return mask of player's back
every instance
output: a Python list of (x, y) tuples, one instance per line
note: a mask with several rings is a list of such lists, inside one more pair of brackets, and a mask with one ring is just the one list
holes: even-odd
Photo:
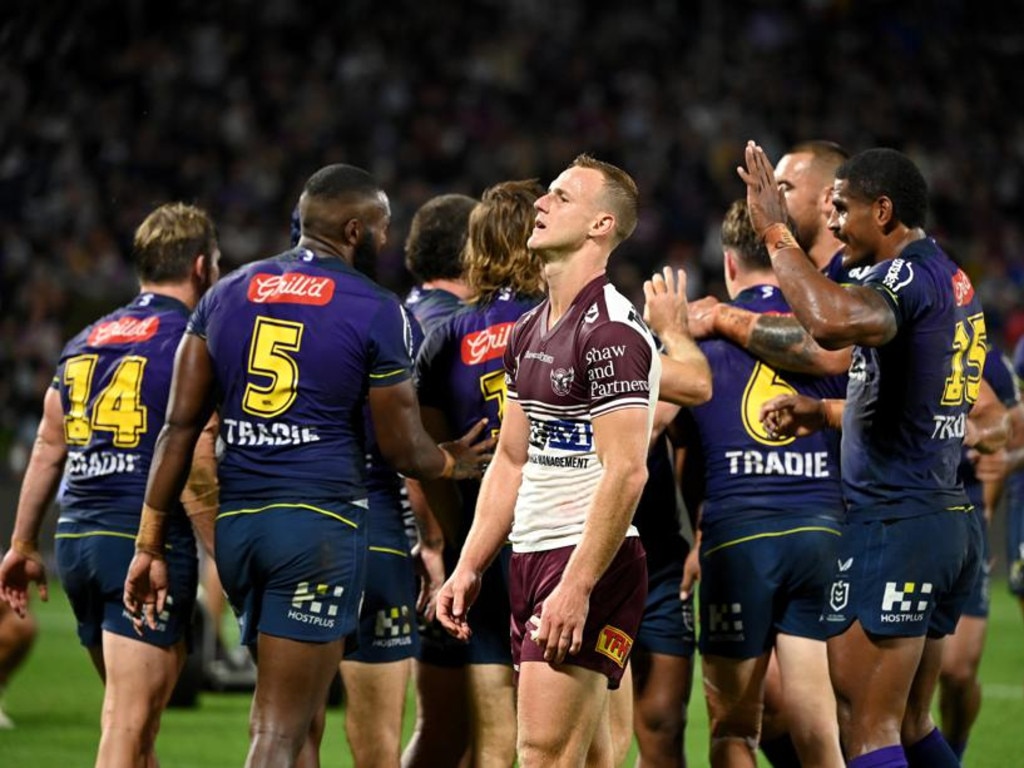
[[(838, 439), (833, 429), (803, 438), (773, 437), (759, 421), (760, 406), (773, 396), (798, 393), (818, 398), (842, 398), (845, 386), (845, 376), (820, 377), (777, 371), (728, 340), (712, 339), (699, 343), (711, 368), (716, 393), (710, 401), (689, 411), (696, 428), (706, 469), (703, 522), (794, 515), (818, 514), (835, 518), (841, 514)], [(731, 304), (756, 312), (776, 314), (791, 312), (780, 290), (772, 285), (760, 285), (742, 291)]]
[(408, 294), (402, 305), (413, 315), (425, 334), (429, 333), (462, 307), (459, 297), (449, 291), (442, 289), (430, 289), (417, 286)]
[[(983, 378), (992, 388), (999, 401), (1009, 409), (1015, 406), (1021, 401), (1012, 369), (1012, 363), (997, 348), (993, 347), (987, 351), (983, 371)], [(977, 511), (984, 511), (983, 484), (976, 476), (973, 462), (968, 458), (969, 450), (966, 446), (962, 450), (959, 471), (968, 498)]]
[(164, 423), (175, 352), (187, 324), (189, 309), (182, 301), (163, 295), (146, 292), (83, 330), (63, 350), (54, 384), (59, 389), (64, 413), (64, 428), (68, 454), (61, 497), (61, 521), (97, 525), (132, 532), (136, 531), (156, 438)]
[(967, 503), (957, 474), (967, 413), (976, 399), (982, 376), (986, 344), (984, 316), (969, 279), (929, 237), (908, 244), (898, 258), (876, 264), (863, 279), (887, 300), (899, 323), (894, 339), (879, 347), (855, 347), (843, 423), (842, 466), (845, 497), (851, 512), (888, 519), (931, 513), (938, 508), (960, 509)]
[(366, 491), (363, 477), (364, 445), (362, 410), (370, 386), (395, 384), (410, 378), (409, 328), (397, 299), (338, 258), (321, 257), (302, 247), (245, 267), (223, 280), (202, 299), (189, 328), (207, 340), (220, 396), (221, 436), (227, 447), (219, 470), (222, 500), (240, 499), (293, 500), (305, 498), (365, 499)]

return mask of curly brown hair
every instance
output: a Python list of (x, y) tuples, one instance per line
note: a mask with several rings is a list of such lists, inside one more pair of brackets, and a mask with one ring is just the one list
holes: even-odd
[(544, 290), (542, 260), (526, 246), (535, 221), (534, 202), (546, 192), (536, 179), (503, 182), (488, 188), (470, 215), (468, 238), (463, 256), (466, 282), (473, 295), (470, 301), (474, 303), (487, 303), (500, 289), (507, 288), (517, 294), (530, 296), (542, 294)]

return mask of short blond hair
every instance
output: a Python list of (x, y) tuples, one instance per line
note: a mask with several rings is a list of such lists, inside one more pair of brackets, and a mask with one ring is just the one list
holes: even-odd
[(639, 191), (635, 180), (621, 168), (583, 153), (575, 158), (571, 167), (589, 168), (600, 172), (604, 178), (604, 188), (605, 198), (616, 219), (615, 246), (627, 239), (636, 229), (638, 218), (638, 209)]
[(470, 214), (467, 243), (464, 253), (465, 279), (473, 295), (470, 301), (477, 303), (487, 303), (501, 288), (507, 288), (519, 295), (539, 295), (543, 293), (543, 267), (541, 259), (526, 246), (536, 217), (534, 202), (546, 192), (536, 179), (501, 182), (487, 189), (482, 196), (481, 201)]
[(137, 274), (142, 281), (157, 284), (183, 280), (189, 276), (197, 256), (201, 254), (211, 258), (217, 247), (216, 231), (211, 217), (201, 208), (179, 202), (163, 204), (152, 211), (136, 229), (133, 242), (133, 257)]

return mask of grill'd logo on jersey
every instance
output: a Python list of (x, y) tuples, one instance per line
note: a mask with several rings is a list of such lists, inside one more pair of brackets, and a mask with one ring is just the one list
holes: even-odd
[(120, 344), (135, 343), (150, 340), (156, 333), (160, 325), (159, 317), (155, 316), (140, 319), (127, 317), (97, 325), (91, 332), (88, 338), (88, 344), (92, 346), (99, 346), (111, 344)]
[(552, 388), (556, 395), (565, 397), (569, 394), (574, 378), (574, 369), (557, 368), (551, 371), (550, 375)]
[(334, 294), (335, 283), (333, 279), (326, 277), (320, 277), (298, 273), (291, 273), (280, 275), (258, 273), (249, 281), (248, 298), (252, 303), (287, 303), (322, 306), (330, 302)]
[(462, 339), (460, 349), (462, 362), (467, 365), (476, 365), (502, 356), (508, 343), (514, 322), (506, 322), (491, 326), (483, 330), (469, 334)]
[(956, 306), (961, 307), (966, 305), (974, 298), (974, 288), (968, 276), (964, 273), (962, 269), (958, 269), (952, 278), (952, 287)]
[(610, 625), (605, 625), (599, 633), (595, 647), (596, 651), (613, 660), (620, 668), (624, 668), (633, 643), (632, 638), (621, 630)]

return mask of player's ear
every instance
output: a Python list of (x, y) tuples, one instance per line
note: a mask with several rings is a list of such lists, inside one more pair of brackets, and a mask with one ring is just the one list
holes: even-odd
[(363, 234), (363, 222), (358, 218), (351, 218), (343, 225), (342, 232), (343, 242), (345, 245), (354, 246), (358, 244)]
[(723, 251), (723, 258), (724, 270), (726, 278), (730, 282), (736, 280), (737, 270), (735, 255), (731, 249), (725, 248)]
[(192, 270), (192, 276), (203, 280), (209, 273), (209, 257), (205, 254), (199, 253), (194, 260)]
[(873, 216), (880, 229), (887, 231), (895, 224), (894, 211), (892, 200), (884, 195), (877, 198), (873, 204), (872, 209)]
[(603, 212), (598, 214), (591, 226), (591, 231), (590, 233), (592, 237), (603, 237), (613, 235), (616, 224), (614, 214)]

